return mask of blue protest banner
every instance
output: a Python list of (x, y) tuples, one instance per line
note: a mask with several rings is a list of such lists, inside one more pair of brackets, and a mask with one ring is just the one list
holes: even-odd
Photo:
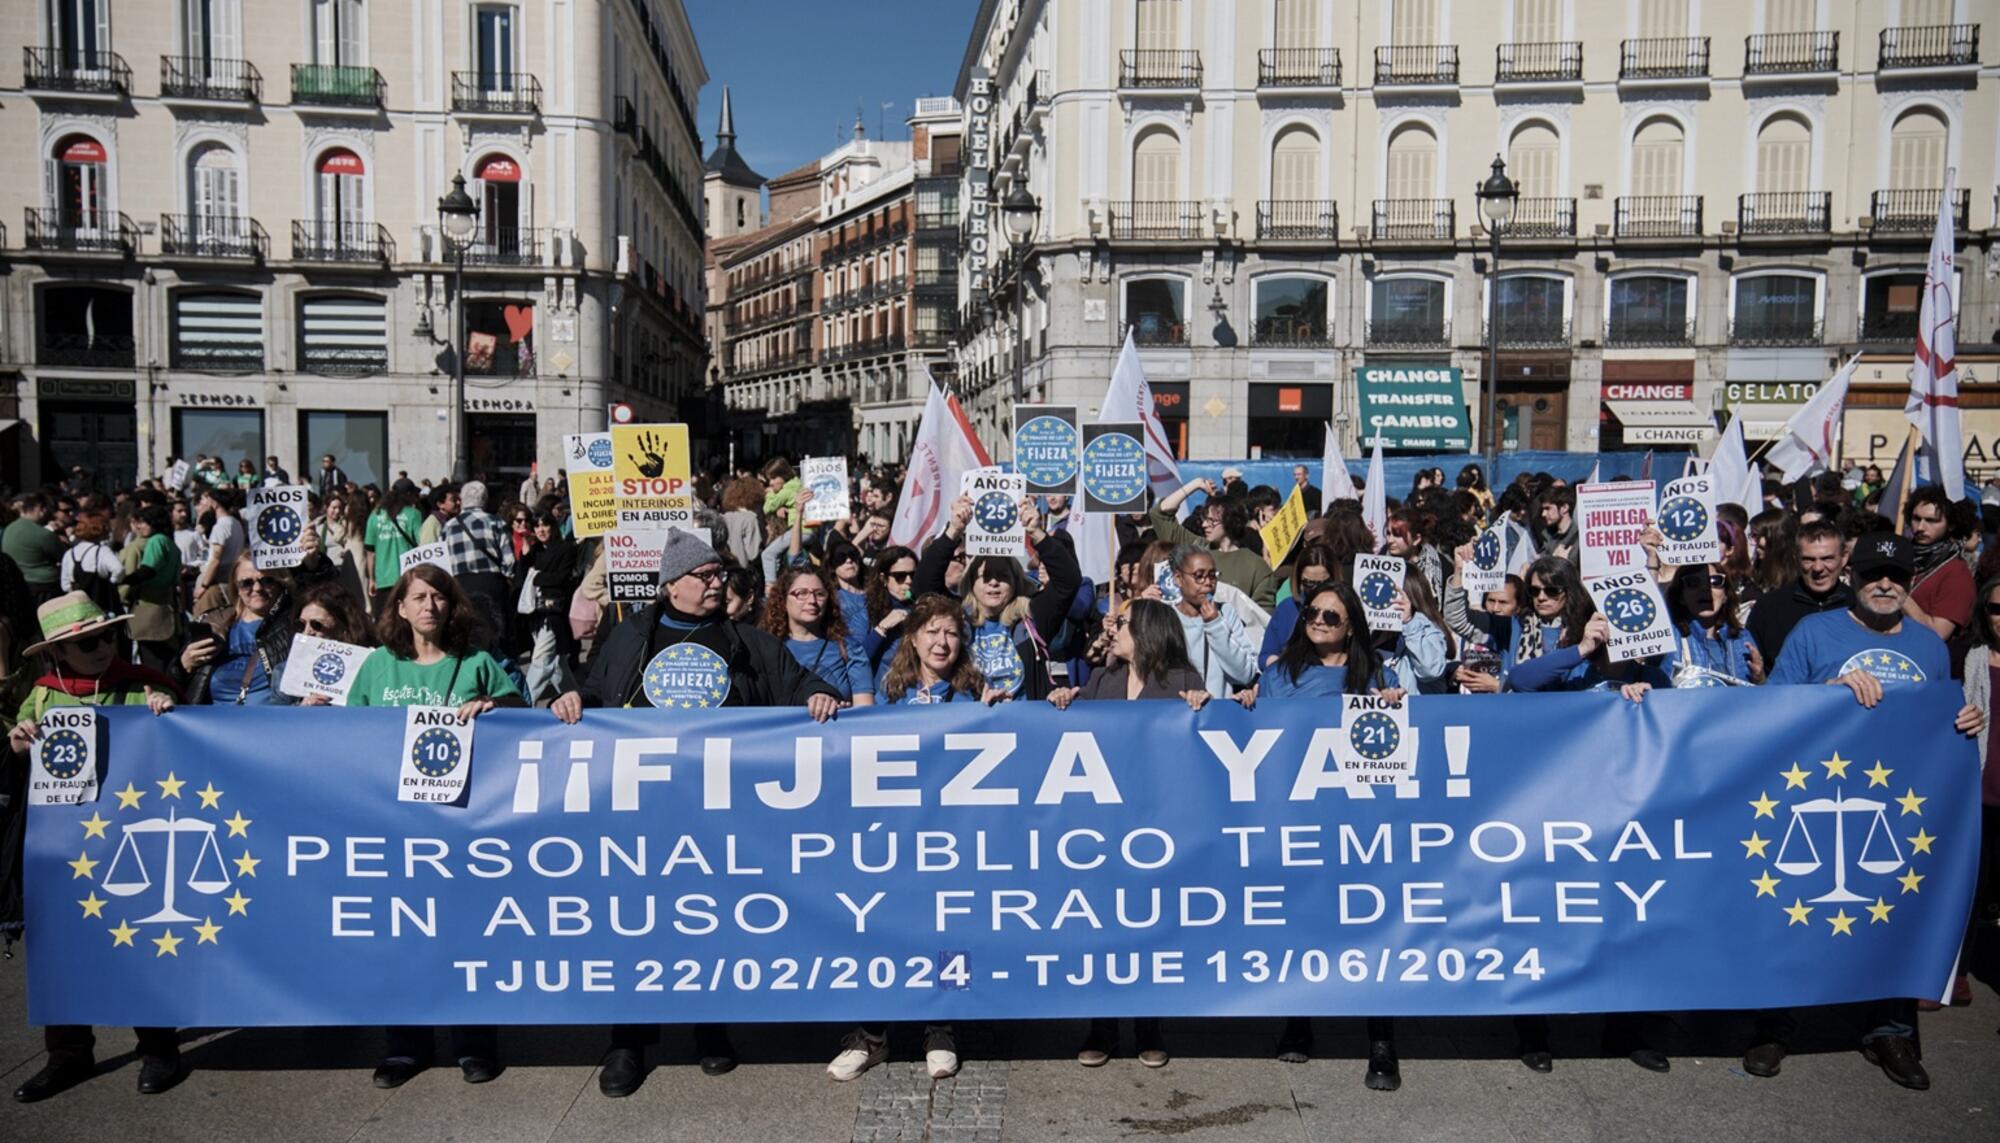
[(161, 717), (111, 708), (98, 800), (32, 809), (26, 864), (31, 1018), (38, 1023), (257, 1025), (957, 1019), (1133, 1014), (1453, 1014), (1766, 1007), (1938, 994), (1948, 976), (1968, 912), (1978, 840), (1977, 752), (1950, 728), (1958, 691), (1935, 684), (1893, 691), (1872, 711), (1833, 687), (1653, 692), (1640, 706), (1603, 693), (1414, 699), (1415, 773), (1344, 747), (1337, 704), (1310, 700), (1188, 710), (1180, 703), (976, 704), (850, 711), (822, 726), (796, 710), (594, 711), (572, 728), (539, 711), (500, 712), (477, 721), (469, 797), (459, 806), (398, 802), (402, 712), (340, 709), (187, 708)]

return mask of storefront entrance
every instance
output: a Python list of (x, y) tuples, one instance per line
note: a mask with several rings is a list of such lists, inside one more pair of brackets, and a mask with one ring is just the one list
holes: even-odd
[(536, 418), (533, 414), (470, 414), (466, 416), (470, 454), (470, 468), (472, 476), (485, 481), (499, 493), (511, 493), (528, 475), (537, 458)]
[(73, 467), (80, 465), (90, 474), (92, 486), (98, 489), (128, 488), (137, 483), (139, 458), (133, 384), (129, 381), (44, 379), (39, 382), (40, 399), (38, 422), (43, 480), (65, 480)]

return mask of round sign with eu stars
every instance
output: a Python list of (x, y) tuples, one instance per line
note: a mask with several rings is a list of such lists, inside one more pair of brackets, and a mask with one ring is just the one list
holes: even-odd
[(1641, 591), (1631, 588), (1620, 588), (1606, 595), (1604, 611), (1608, 622), (1619, 632), (1630, 634), (1642, 633), (1653, 624), (1658, 613), (1652, 597)]
[(289, 545), (298, 539), (303, 529), (303, 522), (299, 514), (288, 505), (278, 504), (267, 507), (257, 518), (257, 536), (266, 544), (278, 546)]
[(1682, 496), (1661, 503), (1657, 516), (1657, 523), (1663, 535), (1669, 540), (1679, 542), (1691, 542), (1699, 538), (1709, 526), (1710, 518), (1707, 506), (1695, 498)]
[(1032, 491), (1055, 490), (1065, 494), (1073, 490), (1078, 471), (1077, 430), (1073, 423), (1063, 417), (1044, 413), (1028, 417), (1019, 424), (1014, 437), (1014, 458), (1016, 470), (1025, 476)]
[(304, 561), (303, 541), (309, 504), (309, 491), (304, 485), (276, 485), (254, 488), (247, 493), (244, 511), (254, 565), (261, 571), (296, 567)]
[(974, 504), (974, 520), (982, 531), (997, 533), (1010, 531), (1014, 526), (1019, 514), (1018, 504), (1006, 492), (986, 492)]
[(71, 779), (81, 772), (89, 756), (89, 745), (78, 731), (65, 728), (46, 734), (41, 744), (39, 757), (42, 770), (59, 779)]
[(706, 646), (690, 642), (683, 642), (663, 649), (654, 656), (642, 673), (642, 691), (648, 702), (658, 709), (704, 709), (721, 707), (729, 694), (731, 681), (728, 665), (721, 655)]
[(433, 727), (420, 733), (413, 747), (411, 762), (422, 775), (433, 778), (441, 778), (454, 771), (462, 760), (463, 754), (456, 736), (443, 728)]
[(471, 719), (462, 719), (456, 708), (443, 706), (417, 706), (406, 708), (402, 759), (398, 781), (398, 800), (450, 806), (461, 802), (465, 796), (473, 753), (474, 727)]
[(1911, 782), (1895, 782), (1896, 768), (1877, 758), (1869, 767), (1835, 749), (1828, 759), (1791, 763), (1747, 802), (1751, 818), (1749, 836), (1736, 839), (1756, 876), (1748, 880), (1753, 901), (1768, 897), (1784, 931), (1835, 939), (1893, 924), (1901, 912), (1921, 904), (1938, 837), (1928, 830), (1923, 814), (1930, 797)]
[(613, 445), (608, 434), (593, 436), (586, 446), (586, 458), (593, 469), (608, 470), (613, 467), (614, 457)]
[(335, 686), (343, 680), (347, 671), (347, 660), (341, 655), (331, 652), (325, 652), (314, 658), (311, 669), (314, 681), (324, 686)]
[(28, 805), (33, 806), (75, 806), (95, 801), (98, 795), (97, 747), (99, 736), (98, 712), (92, 706), (48, 708), (39, 720), (39, 734), (33, 743), (28, 785)]
[(1394, 755), (1401, 745), (1401, 730), (1391, 718), (1379, 711), (1368, 711), (1351, 721), (1347, 728), (1349, 745), (1359, 757), (1372, 761), (1379, 761)]
[(76, 923), (100, 933), (114, 951), (145, 961), (198, 955), (209, 946), (220, 947), (225, 931), (249, 922), (251, 898), (242, 887), (256, 877), (262, 860), (251, 852), (251, 816), (227, 802), (226, 792), (209, 779), (199, 788), (170, 769), (162, 779), (127, 781), (122, 789), (112, 791), (117, 805), (100, 805), (78, 823), (84, 832), (79, 856), (69, 863), (75, 879), (87, 880), (86, 896), (76, 900)]
[(1473, 546), (1473, 560), (1479, 569), (1490, 571), (1498, 568), (1502, 553), (1502, 543), (1497, 529), (1488, 529), (1480, 533)]
[(1885, 684), (1920, 683), (1927, 681), (1925, 672), (1908, 656), (1892, 648), (1880, 647), (1856, 653), (1846, 660), (1836, 673), (1836, 677), (1855, 671), (1866, 671)]
[[(1367, 630), (1374, 632), (1397, 632), (1403, 629), (1404, 617), (1398, 601), (1409, 566), (1402, 557), (1379, 555), (1364, 552), (1354, 555), (1351, 579), (1366, 615), (1361, 618)], [(1349, 616), (1349, 623), (1358, 627), (1357, 617)]]

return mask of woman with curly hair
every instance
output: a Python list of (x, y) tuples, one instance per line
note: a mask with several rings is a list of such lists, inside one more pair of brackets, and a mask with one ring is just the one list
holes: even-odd
[(907, 634), (883, 668), (875, 692), (879, 705), (942, 703), (968, 699), (991, 703), (1013, 697), (1009, 690), (990, 686), (969, 652), (970, 626), (958, 602), (940, 594), (928, 594), (915, 601), (904, 624)]
[(786, 568), (770, 591), (762, 622), (764, 629), (784, 642), (786, 648), (800, 665), (832, 686), (839, 694), (843, 705), (874, 705), (873, 674), (860, 642), (850, 635), (841, 609), (834, 603), (827, 576), (813, 567)]

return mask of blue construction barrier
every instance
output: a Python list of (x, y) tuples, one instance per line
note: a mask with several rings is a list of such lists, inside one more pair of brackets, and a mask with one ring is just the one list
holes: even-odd
[[(1496, 462), (1497, 475), (1489, 474), (1492, 486), (1503, 486), (1521, 473), (1545, 472), (1575, 484), (1587, 480), (1596, 465), (1602, 479), (1640, 475), (1646, 453), (1629, 451), (1594, 453), (1551, 451), (1523, 451), (1500, 454)], [(1280, 458), (1248, 460), (1180, 460), (1179, 469), (1185, 480), (1205, 477), (1219, 481), (1224, 469), (1239, 469), (1248, 486), (1267, 484), (1282, 491), (1291, 488), (1293, 467), (1302, 463), (1308, 467), (1314, 486), (1322, 484), (1321, 463), (1318, 458)], [(1384, 454), (1384, 476), (1390, 498), (1406, 497), (1419, 470), (1436, 467), (1444, 470), (1447, 488), (1455, 486), (1456, 476), (1465, 464), (1484, 460), (1464, 453), (1422, 454)], [(1652, 478), (1660, 482), (1680, 476), (1687, 451), (1662, 451), (1653, 454)], [(1368, 457), (1347, 457), (1347, 467), (1358, 483), (1366, 477)]]

